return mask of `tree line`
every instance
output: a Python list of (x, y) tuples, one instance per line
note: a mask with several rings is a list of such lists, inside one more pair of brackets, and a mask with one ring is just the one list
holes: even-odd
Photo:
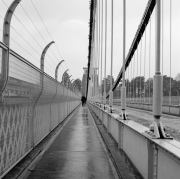
[[(127, 97), (148, 97), (153, 95), (153, 78), (150, 78), (145, 81), (145, 80), (144, 76), (140, 76), (136, 77), (131, 80), (125, 80), (126, 88), (126, 93)], [(167, 77), (165, 74), (163, 77), (163, 96), (169, 96), (170, 94), (170, 83), (171, 85), (171, 96), (179, 96), (180, 94), (180, 81), (177, 81), (170, 77)], [(120, 83), (114, 92), (114, 95), (119, 96), (120, 96), (120, 89), (122, 85), (121, 83)], [(107, 94), (110, 89), (109, 75), (106, 79), (106, 92)], [(104, 80), (102, 80), (101, 87), (102, 94), (104, 91)], [(114, 80), (113, 78), (113, 82), (114, 84)]]

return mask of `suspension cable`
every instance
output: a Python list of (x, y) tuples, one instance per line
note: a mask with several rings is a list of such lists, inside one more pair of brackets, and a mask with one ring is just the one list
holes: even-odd
[(163, 75), (163, 63), (164, 57), (163, 59), (164, 56), (164, 52), (163, 54), (164, 50), (164, 8), (163, 10), (164, 6), (163, 1), (162, 2), (162, 77)]
[(151, 88), (150, 79), (150, 65), (151, 51), (151, 17), (149, 21), (150, 22), (150, 26), (149, 37), (149, 104), (150, 102), (150, 86)]
[(136, 97), (136, 91), (135, 86), (134, 82), (135, 84), (135, 61), (136, 63), (135, 52), (134, 54), (134, 65), (133, 72), (134, 70), (133, 75), (134, 73), (133, 77), (134, 75), (133, 86), (133, 91), (134, 95), (133, 93), (134, 98), (134, 102)]
[(130, 88), (131, 92), (131, 101), (132, 103), (132, 98), (133, 96), (132, 97), (133, 93), (133, 86), (132, 81), (133, 83), (132, 79), (133, 80), (132, 68), (133, 64), (133, 59), (131, 62), (131, 90)]
[(89, 40), (88, 55), (88, 68), (87, 77), (86, 92), (86, 99), (88, 94), (89, 80), (90, 69), (91, 61), (91, 54), (92, 50), (91, 52), (92, 44), (92, 40), (93, 26), (94, 17), (93, 16), (94, 5), (94, 1), (92, 0), (91, 0), (90, 11), (90, 20), (89, 24), (90, 22), (89, 36)]
[[(105, 55), (104, 70), (104, 94), (106, 94), (106, 66), (107, 52), (107, 0), (105, 2)], [(105, 97), (106, 99), (106, 96)]]
[(15, 28), (11, 26), (12, 29), (25, 41), (39, 56), (41, 54), (27, 41)]
[(141, 101), (141, 92), (142, 94), (141, 83), (142, 79), (141, 75), (142, 61), (142, 41), (141, 39), (141, 43), (140, 56), (140, 103)]
[(100, 94), (101, 84), (100, 69), (101, 64), (99, 63), (101, 63), (100, 59), (101, 51), (101, 32), (100, 34), (101, 29), (100, 26), (101, 28), (100, 24), (101, 25), (100, 21), (101, 23), (100, 19), (101, 21), (100, 16), (100, 1), (98, 1), (99, 3), (99, 9), (98, 7), (99, 11), (98, 15), (99, 13), (98, 21), (99, 27), (98, 25), (99, 29), (98, 31), (99, 37), (98, 41), (99, 39), (99, 50), (98, 54), (99, 62), (98, 77), (99, 79), (98, 80), (99, 90), (98, 88), (99, 94), (99, 101), (100, 99)]
[[(37, 41), (29, 31), (19, 19), (14, 13), (14, 16), (23, 27), (28, 33), (32, 38), (38, 45), (42, 50), (42, 48), (41, 46)], [(5, 5), (7, 7), (9, 6), (2, 0), (2, 1)]]
[(97, 48), (96, 53), (96, 60), (97, 72), (97, 76), (96, 81), (97, 79), (96, 83), (97, 87), (96, 91), (97, 89), (96, 93), (98, 93), (96, 95), (100, 94), (99, 93), (98, 86), (98, 82), (99, 78), (98, 80), (99, 74), (99, 53), (98, 52), (99, 48), (98, 35), (99, 37), (98, 30), (99, 18), (98, 7), (98, 3), (97, 1), (96, 15), (96, 20), (97, 18), (96, 25), (96, 50)]
[(136, 82), (137, 96), (137, 102), (138, 100), (139, 95), (139, 91), (138, 78), (138, 47), (137, 49), (137, 73)]
[[(102, 65), (103, 51), (103, 0), (102, 1), (102, 7), (101, 16), (102, 14), (101, 21), (101, 84), (102, 82)], [(102, 87), (101, 88), (101, 95), (102, 93)], [(102, 101), (102, 96), (101, 99)], [(102, 86), (102, 84), (100, 85)]]
[(41, 33), (40, 33), (38, 29), (28, 14), (21, 4), (20, 5), (21, 7), (30, 20), (34, 27), (35, 27), (39, 34), (42, 38), (46, 44), (47, 44), (46, 40), (44, 38)]
[(127, 77), (127, 97), (129, 97), (129, 65), (126, 71), (127, 71), (127, 75), (126, 73)]
[(110, 88), (112, 91), (112, 79), (113, 65), (113, 28), (114, 24), (113, 19), (113, 15), (114, 11), (113, 13), (113, 8), (114, 4), (113, 6), (113, 0), (112, 1), (111, 9), (112, 7), (111, 14), (111, 24), (112, 22), (111, 27), (111, 77)]
[[(41, 37), (45, 43), (46, 44), (48, 43), (46, 41), (40, 32), (37, 27), (28, 14), (21, 4), (20, 5), (20, 6), (31, 22), (37, 31), (38, 33)], [(49, 55), (47, 53), (47, 55), (52, 61), (56, 66), (56, 64), (55, 63)], [(40, 44), (36, 41), (41, 48), (42, 49), (43, 49)]]
[(171, 84), (172, 86), (171, 81), (171, 62), (172, 54), (171, 56), (172, 48), (171, 50), (172, 42), (172, 1), (170, 0), (170, 89), (169, 96), (170, 100), (169, 98), (170, 101), (169, 101), (171, 105)]
[(144, 47), (145, 45), (144, 58), (144, 102), (145, 104), (146, 92), (146, 84), (145, 80), (146, 82), (145, 78), (145, 74), (146, 60), (146, 28), (145, 31), (145, 43)]
[[(125, 86), (127, 89), (127, 80), (126, 82), (127, 79), (124, 80)], [(126, 76), (127, 70), (126, 72), (125, 70), (125, 78)], [(127, 95), (127, 94), (126, 93), (126, 95)]]
[(128, 87), (128, 91), (127, 89), (128, 96), (127, 94), (128, 98), (128, 102), (129, 102), (130, 94), (130, 62), (127, 69), (127, 75)]
[[(32, 0), (31, 0), (32, 4), (38, 15), (43, 24), (51, 39), (52, 41), (53, 39), (50, 33), (45, 24), (38, 11), (35, 5)], [(57, 60), (60, 61), (58, 59), (52, 50), (51, 51)], [(59, 50), (60, 49), (57, 49), (62, 59), (63, 59), (63, 58)], [(57, 47), (55, 43), (56, 49)]]
[[(18, 17), (14, 14), (14, 16), (22, 26), (28, 33), (32, 38), (38, 45), (42, 50), (42, 48), (41, 46), (38, 42), (29, 31), (23, 24)], [(22, 35), (16, 31), (16, 30), (11, 24), (11, 28), (25, 41), (26, 41), (26, 42), (29, 46), (31, 46), (32, 50), (33, 48), (35, 52), (36, 51), (37, 54), (39, 55), (39, 54), (35, 48), (30, 45), (29, 42), (27, 42), (28, 41), (23, 38), (25, 37), (22, 37)], [(32, 20), (31, 20), (29, 16), (26, 12), (21, 4), (19, 5), (21, 6), (23, 10), (29, 18), (35, 27), (37, 30), (37, 28), (34, 24)], [(6, 7), (8, 7), (6, 3), (2, 0), (2, 1)], [(48, 54), (47, 55), (52, 61), (55, 65), (56, 65), (54, 61), (50, 58)], [(0, 17), (3, 19), (4, 19), (1, 15)], [(26, 51), (24, 47), (23, 49), (27, 52), (27, 49)], [(42, 35), (40, 36), (44, 39), (42, 36)], [(46, 42), (45, 39), (44, 41)], [(37, 60), (36, 57), (35, 59)]]
[[(36, 58), (29, 52), (23, 47), (15, 40), (11, 37), (9, 38), (20, 47), (26, 52), (33, 58), (37, 61), (38, 61), (37, 58)], [(53, 68), (51, 64), (48, 62), (47, 63), (51, 66), (49, 67)], [(0, 31), (4, 32), (3, 31), (3, 30), (0, 29)], [(49, 70), (49, 69), (48, 68), (48, 70)]]

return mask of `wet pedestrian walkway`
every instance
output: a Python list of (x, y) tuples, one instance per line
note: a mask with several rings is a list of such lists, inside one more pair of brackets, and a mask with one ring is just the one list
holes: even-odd
[(97, 133), (96, 129), (92, 120), (88, 115), (88, 111), (86, 107), (79, 107), (78, 109), (55, 140), (51, 146), (44, 154), (41, 159), (37, 164), (28, 177), (28, 179), (57, 179), (61, 178), (68, 179), (87, 179), (96, 178), (111, 179), (115, 178), (114, 174), (107, 156), (104, 150), (100, 140)]

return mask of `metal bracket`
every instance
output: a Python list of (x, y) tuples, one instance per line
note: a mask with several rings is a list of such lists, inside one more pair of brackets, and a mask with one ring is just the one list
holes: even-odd
[(104, 103), (104, 110), (107, 110), (107, 107)]
[(153, 123), (154, 124), (150, 125), (150, 130), (148, 131), (143, 132), (143, 134), (151, 138), (156, 139), (171, 139), (172, 141), (173, 137), (171, 137), (167, 132), (166, 134), (163, 126), (161, 122), (159, 122), (159, 127), (157, 123), (158, 122), (153, 121)]
[(0, 95), (0, 104), (4, 103), (4, 99), (3, 95)]
[(100, 104), (100, 108), (103, 108), (103, 104), (101, 102)]
[(111, 105), (108, 109), (109, 114), (110, 113), (114, 113), (115, 111), (113, 107)]
[(119, 115), (122, 120), (129, 120), (128, 115), (125, 110), (122, 110), (121, 114), (120, 112)]

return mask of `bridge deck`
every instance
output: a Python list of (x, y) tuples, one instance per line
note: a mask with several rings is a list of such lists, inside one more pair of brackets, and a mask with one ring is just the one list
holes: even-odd
[(55, 179), (58, 178), (71, 178), (75, 179), (84, 178), (102, 178), (106, 179), (115, 178), (114, 173), (107, 156), (104, 150), (100, 140), (93, 122), (87, 115), (88, 111), (86, 107), (79, 107), (79, 108), (66, 125), (59, 135), (55, 140), (51, 146), (44, 154), (41, 159), (37, 164), (28, 177), (28, 179), (51, 178)]

